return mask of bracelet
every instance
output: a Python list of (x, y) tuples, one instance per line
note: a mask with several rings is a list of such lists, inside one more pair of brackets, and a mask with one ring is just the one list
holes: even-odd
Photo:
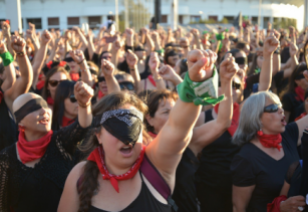
[(90, 104), (91, 106), (91, 100), (89, 103), (85, 105), (80, 105), (78, 102), (78, 106), (82, 108), (87, 108)]
[(25, 53), (23, 52), (17, 52), (16, 55), (20, 57), (26, 56), (25, 55)]
[(218, 74), (215, 66), (214, 68), (212, 77), (202, 82), (194, 82), (189, 78), (189, 74), (187, 72), (186, 74), (183, 82), (177, 86), (178, 93), (180, 98), (183, 102), (193, 102), (196, 106), (201, 105), (205, 106), (206, 105), (214, 105), (218, 103), (224, 99), (224, 95), (218, 96)]
[(2, 57), (3, 65), (6, 66), (7, 66), (11, 64), (14, 60), (14, 59), (10, 52), (8, 51), (6, 52), (5, 52), (1, 54), (0, 55), (1, 59)]

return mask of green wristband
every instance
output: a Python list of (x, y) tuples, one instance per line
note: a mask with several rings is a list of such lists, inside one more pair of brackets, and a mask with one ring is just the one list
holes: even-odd
[(196, 105), (215, 105), (224, 99), (224, 95), (218, 96), (218, 74), (216, 70), (216, 68), (214, 68), (213, 75), (212, 77), (203, 82), (194, 82), (189, 78), (189, 74), (187, 72), (186, 74), (183, 82), (177, 86), (178, 93), (181, 100), (185, 102), (192, 102)]
[(1, 57), (3, 61), (3, 65), (6, 66), (10, 65), (10, 62), (11, 64), (14, 60), (14, 59), (10, 52), (8, 51), (2, 54), (0, 54), (0, 58)]
[(218, 33), (220, 34), (216, 34), (216, 40), (220, 41), (219, 40), (221, 41), (224, 40), (224, 37), (222, 33)]

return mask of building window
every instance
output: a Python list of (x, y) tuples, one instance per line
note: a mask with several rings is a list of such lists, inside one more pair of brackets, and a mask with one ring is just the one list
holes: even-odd
[(258, 17), (251, 17), (251, 22), (253, 25), (258, 24)]
[(183, 24), (183, 15), (179, 15), (178, 18), (178, 20), (179, 24)]
[[(33, 24), (34, 24), (36, 29), (42, 29), (42, 22), (41, 18), (28, 18), (26, 19), (28, 24), (29, 22)], [(29, 27), (27, 24), (27, 29)]]
[(80, 18), (78, 17), (67, 17), (67, 24), (70, 25), (80, 25)]
[(201, 20), (201, 16), (191, 16), (190, 18), (191, 22), (199, 22)]
[(53, 18), (48, 18), (48, 26), (58, 26), (59, 24), (59, 18), (57, 17)]
[(234, 16), (224, 16), (224, 19), (228, 20), (228, 23), (233, 23), (234, 21)]
[(166, 15), (162, 15), (161, 18), (161, 23), (167, 23), (168, 21), (168, 16)]
[(101, 16), (91, 16), (89, 17), (88, 18), (88, 23), (90, 27), (91, 28), (95, 28), (100, 26), (97, 26), (101, 24)]
[(218, 20), (218, 16), (208, 16), (209, 21), (210, 20), (213, 20), (217, 22)]

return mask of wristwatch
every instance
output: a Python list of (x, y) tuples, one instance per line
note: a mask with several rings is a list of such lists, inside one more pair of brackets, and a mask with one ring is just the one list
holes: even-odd
[(20, 57), (23, 57), (25, 54), (23, 51), (21, 52), (16, 52), (16, 55)]

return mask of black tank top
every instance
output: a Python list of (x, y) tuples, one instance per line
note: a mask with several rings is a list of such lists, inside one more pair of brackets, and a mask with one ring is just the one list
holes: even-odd
[[(160, 202), (155, 198), (148, 188), (143, 179), (143, 175), (139, 172), (141, 177), (142, 182), (142, 186), (141, 191), (136, 199), (128, 206), (125, 209), (119, 212), (168, 212), (172, 212), (171, 206)], [(110, 212), (92, 206), (91, 207), (88, 212)]]

